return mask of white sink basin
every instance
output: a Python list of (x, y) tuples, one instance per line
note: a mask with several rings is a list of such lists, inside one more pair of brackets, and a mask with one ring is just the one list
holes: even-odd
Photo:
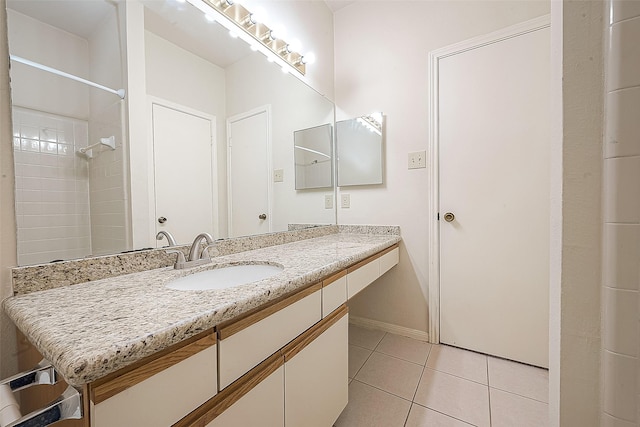
[(275, 275), (281, 272), (284, 268), (274, 265), (252, 264), (250, 265), (239, 265), (216, 268), (192, 274), (173, 280), (166, 285), (167, 288), (178, 290), (206, 290), (223, 289), (262, 280)]

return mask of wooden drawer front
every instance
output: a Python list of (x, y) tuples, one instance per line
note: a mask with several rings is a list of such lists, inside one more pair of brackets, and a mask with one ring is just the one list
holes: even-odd
[(219, 340), (219, 362), (220, 390), (222, 390), (314, 324), (322, 319), (322, 294), (320, 289), (298, 301), (243, 329), (226, 338)]
[(284, 366), (280, 366), (277, 370), (270, 375), (218, 416), (211, 422), (205, 425), (206, 427), (253, 426), (267, 426), (272, 427), (284, 426)]
[(391, 251), (385, 254), (379, 258), (380, 264), (380, 276), (387, 272), (387, 271), (399, 263), (399, 250), (400, 249), (396, 248)]
[(341, 305), (345, 303), (347, 299), (347, 279), (345, 274), (343, 276), (325, 286), (323, 284), (322, 293), (322, 312), (323, 318), (327, 316)]
[(351, 269), (347, 275), (347, 282), (348, 298), (351, 298), (375, 280), (380, 276), (380, 266), (379, 259), (375, 259), (351, 271)]
[(157, 373), (152, 376), (101, 402), (92, 406), (91, 425), (97, 427), (170, 426), (181, 418), (201, 405), (217, 393), (217, 380), (216, 375), (217, 369), (216, 346), (213, 345), (168, 368)]
[(302, 350), (286, 361), (285, 366), (285, 425), (292, 427), (323, 427), (332, 426), (348, 402), (348, 314), (344, 314), (342, 317)]

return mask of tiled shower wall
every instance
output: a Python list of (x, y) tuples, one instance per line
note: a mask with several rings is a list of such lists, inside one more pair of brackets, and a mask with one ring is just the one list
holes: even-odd
[(18, 265), (27, 265), (85, 256), (91, 253), (88, 163), (83, 157), (76, 155), (76, 150), (87, 145), (88, 131), (87, 122), (31, 110), (13, 107), (15, 173), (16, 177), (16, 204)]
[(124, 157), (125, 149), (122, 136), (120, 109), (124, 108), (123, 101), (113, 101), (113, 95), (109, 106), (90, 118), (90, 141), (97, 141), (101, 138), (115, 136), (116, 150), (103, 147), (96, 149), (96, 156), (89, 161), (89, 188), (91, 215), (91, 231), (93, 255), (101, 255), (115, 253), (128, 249), (127, 235), (129, 234), (127, 226), (127, 196), (124, 177), (127, 164)]
[(604, 152), (604, 183), (603, 342), (602, 366), (603, 372), (603, 426), (630, 427), (640, 425), (640, 358), (640, 300), (639, 296), (640, 274), (640, 66), (640, 2), (611, 0), (609, 4), (610, 20), (607, 27), (609, 44), (606, 71), (606, 106)]

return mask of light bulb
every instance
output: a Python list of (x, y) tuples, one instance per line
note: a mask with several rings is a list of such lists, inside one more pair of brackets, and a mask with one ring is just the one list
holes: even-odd
[(287, 45), (287, 50), (290, 52), (298, 52), (300, 51), (302, 47), (302, 43), (297, 39), (292, 39)]
[(301, 61), (303, 64), (307, 64), (311, 65), (311, 64), (315, 63), (316, 59), (315, 53), (311, 52), (306, 53), (301, 59)]
[(266, 22), (268, 18), (267, 19), (267, 14), (264, 8), (260, 7), (257, 7), (255, 11), (253, 11), (250, 15), (250, 19), (253, 24), (262, 23)]
[(273, 40), (279, 39), (283, 39), (286, 35), (286, 31), (283, 25), (278, 24), (273, 27), (270, 32), (270, 38)]

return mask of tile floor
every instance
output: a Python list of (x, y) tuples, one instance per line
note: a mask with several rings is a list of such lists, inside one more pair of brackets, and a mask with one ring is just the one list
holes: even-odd
[(335, 427), (416, 427), (420, 426), (437, 427), (543, 427), (548, 425), (548, 370), (541, 369), (444, 345), (435, 345), (397, 335), (349, 325), (349, 403), (336, 422)]

